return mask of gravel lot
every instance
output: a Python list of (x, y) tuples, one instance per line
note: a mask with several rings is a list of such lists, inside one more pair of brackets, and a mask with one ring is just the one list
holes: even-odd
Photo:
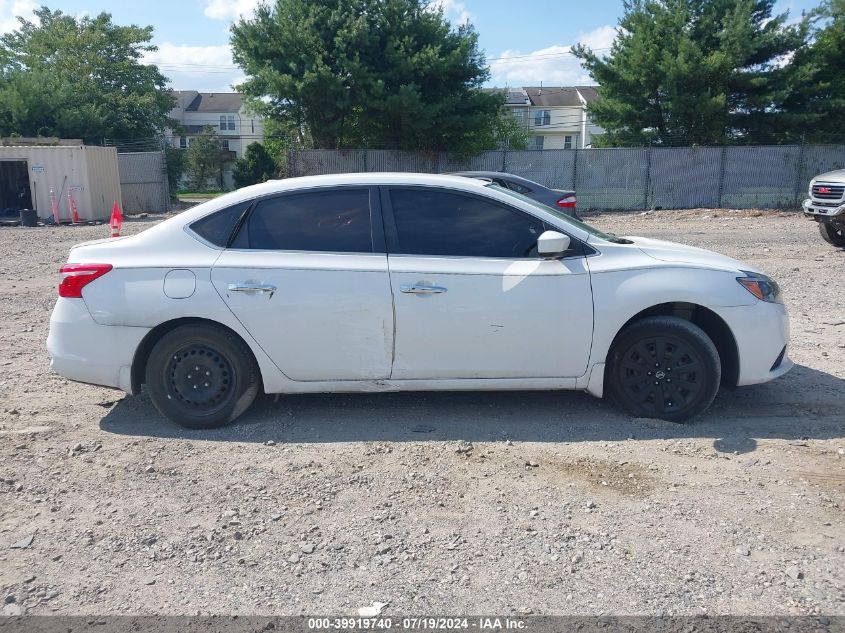
[[(627, 417), (607, 403), (574, 392), (327, 395), (263, 398), (234, 426), (214, 431), (186, 431), (161, 420), (147, 398), (69, 382), (51, 373), (44, 345), (60, 266), (72, 243), (107, 236), (108, 226), (0, 230), (0, 594), (5, 614), (352, 614), (375, 601), (387, 603), (384, 614), (845, 614), (845, 252), (823, 243), (814, 225), (793, 213), (701, 211), (593, 215), (588, 221), (620, 234), (660, 237), (710, 248), (755, 263), (781, 281), (792, 319), (791, 355), (798, 367), (775, 383), (721, 393), (708, 415), (691, 426)], [(143, 230), (150, 221), (128, 222), (128, 232)]]

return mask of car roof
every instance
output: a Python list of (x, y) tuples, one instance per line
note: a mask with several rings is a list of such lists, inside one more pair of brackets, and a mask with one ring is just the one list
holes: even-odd
[(450, 172), (450, 175), (473, 178), (516, 178), (516, 176), (505, 172), (495, 171), (477, 171), (472, 170), (468, 171)]
[(483, 192), (487, 183), (475, 179), (452, 175), (397, 172), (366, 172), (307, 176), (268, 181), (256, 185), (248, 186), (212, 199), (180, 214), (187, 222), (222, 208), (259, 197), (298, 190), (323, 187), (357, 185), (366, 186), (389, 185), (411, 185), (436, 186), (467, 191)]
[(453, 172), (452, 175), (471, 178), (498, 179), (507, 180), (522, 184), (547, 188), (546, 186), (517, 175), (505, 172), (489, 171), (463, 171), (459, 172)]
[(323, 186), (358, 184), (364, 185), (415, 184), (449, 186), (457, 186), (463, 188), (466, 184), (466, 179), (458, 175), (403, 172), (365, 172), (361, 173), (354, 173), (332, 174), (298, 177), (281, 180), (269, 181), (265, 184), (272, 183), (279, 187), (278, 191), (282, 191), (299, 188), (307, 188)]
[[(509, 193), (489, 188), (487, 182), (470, 177), (452, 174), (435, 174), (400, 172), (366, 172), (298, 177), (271, 181), (242, 188), (207, 201), (189, 209), (149, 230), (158, 229), (165, 232), (171, 222), (177, 225), (185, 226), (198, 219), (222, 209), (233, 205), (273, 194), (326, 187), (350, 185), (370, 186), (411, 185), (441, 187), (448, 189), (477, 193), (517, 207), (524, 207), (528, 204), (514, 199)], [(525, 211), (555, 224), (555, 217), (547, 211), (530, 205)], [(576, 237), (583, 240), (588, 239), (588, 234), (576, 227), (566, 229)]]

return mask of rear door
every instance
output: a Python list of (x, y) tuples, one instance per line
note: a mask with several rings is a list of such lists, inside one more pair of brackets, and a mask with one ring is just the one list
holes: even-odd
[(546, 260), (537, 257), (537, 239), (548, 227), (540, 220), (520, 210), (478, 195), (434, 187), (391, 187), (383, 195), (396, 326), (392, 379), (515, 378), (566, 378), (584, 375), (592, 342), (593, 308), (590, 279), (581, 243), (574, 239), (572, 252), (562, 259)]
[(361, 380), (388, 378), (391, 366), (393, 338), (392, 300), (377, 189), (365, 187), (336, 187), (289, 193), (259, 200), (252, 206), (230, 248), (225, 250), (212, 269), (212, 282), (229, 307), (266, 353), (289, 378), (300, 381)]

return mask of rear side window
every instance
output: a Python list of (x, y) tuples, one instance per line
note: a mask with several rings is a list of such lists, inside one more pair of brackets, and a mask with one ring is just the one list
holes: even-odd
[(286, 195), (259, 201), (240, 230), (232, 246), (246, 249), (373, 253), (372, 225), (368, 189), (339, 189)]
[(406, 254), (503, 258), (528, 258), (537, 256), (537, 240), (544, 230), (542, 221), (482, 198), (458, 193), (428, 189), (392, 189), (390, 195), (400, 252)]
[(194, 222), (190, 227), (196, 234), (212, 244), (222, 248), (226, 247), (235, 228), (242, 215), (252, 203), (251, 199), (213, 213)]
[(519, 183), (512, 181), (506, 181), (505, 184), (506, 187), (512, 190), (522, 194), (529, 194), (533, 190)]

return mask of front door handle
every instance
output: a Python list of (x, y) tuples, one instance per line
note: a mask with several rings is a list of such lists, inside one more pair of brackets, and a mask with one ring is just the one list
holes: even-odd
[(400, 284), (400, 290), (402, 293), (421, 294), (438, 294), (447, 292), (447, 287), (432, 285), (421, 283), (417, 283), (415, 284)]
[(228, 290), (231, 292), (254, 292), (269, 293), (270, 299), (277, 289), (276, 286), (268, 284), (261, 284), (245, 282), (238, 282), (236, 283), (232, 283), (228, 285)]

